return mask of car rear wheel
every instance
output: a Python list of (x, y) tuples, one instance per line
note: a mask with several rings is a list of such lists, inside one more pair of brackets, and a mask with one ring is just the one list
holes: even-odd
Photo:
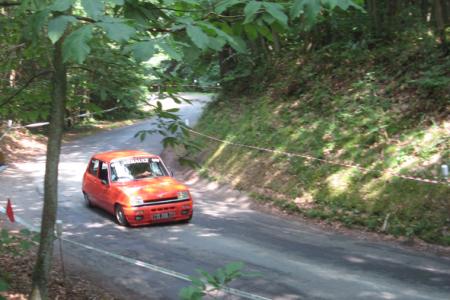
[(127, 220), (126, 219), (125, 215), (122, 208), (119, 204), (116, 204), (115, 209), (115, 218), (117, 223), (122, 226), (127, 226), (128, 224)]
[(91, 201), (88, 195), (86, 195), (88, 194), (83, 192), (85, 203), (87, 207), (92, 207), (94, 206)]

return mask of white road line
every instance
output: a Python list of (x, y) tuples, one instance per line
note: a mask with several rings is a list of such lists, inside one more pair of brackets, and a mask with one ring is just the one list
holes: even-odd
[[(176, 278), (186, 281), (191, 282), (189, 276), (172, 270), (141, 261), (113, 253), (100, 249), (77, 242), (66, 238), (62, 238), (63, 241), (67, 242), (80, 247), (108, 256), (124, 261), (133, 265), (139, 266), (156, 272)], [(268, 298), (229, 287), (223, 287), (222, 291), (231, 295), (237, 296), (245, 299), (258, 300), (272, 300)], [(16, 216), (15, 218), (16, 222), (22, 225), (28, 229), (32, 231), (39, 232), (39, 230), (30, 224), (26, 222), (21, 218)], [(5, 209), (2, 207), (0, 207), (0, 213), (5, 214)]]
[[(113, 257), (120, 260), (127, 262), (134, 265), (138, 266), (157, 272), (176, 278), (186, 281), (191, 282), (189, 276), (172, 270), (141, 261), (113, 253), (77, 242), (64, 238), (62, 238), (63, 241), (68, 242), (83, 248), (100, 253), (104, 255)], [(271, 300), (268, 298), (254, 294), (239, 290), (227, 287), (223, 287), (222, 291), (232, 295), (247, 299), (258, 300)]]

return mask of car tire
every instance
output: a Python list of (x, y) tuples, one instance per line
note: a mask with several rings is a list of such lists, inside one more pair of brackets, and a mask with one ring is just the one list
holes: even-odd
[(92, 202), (89, 198), (88, 194), (84, 192), (83, 192), (85, 203), (86, 206), (90, 208), (94, 207), (93, 203)]
[(115, 213), (114, 213), (116, 221), (119, 225), (124, 226), (128, 226), (128, 223), (126, 219), (125, 215), (121, 206), (122, 205), (116, 204), (115, 207)]

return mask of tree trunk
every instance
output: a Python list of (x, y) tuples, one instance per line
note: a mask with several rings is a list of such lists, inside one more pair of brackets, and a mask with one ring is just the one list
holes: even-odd
[(450, 26), (450, 1), (448, 0), (442, 0), (441, 3), (443, 15), (444, 23), (445, 27)]
[(371, 20), (371, 25), (372, 33), (376, 36), (378, 36), (380, 31), (380, 25), (379, 13), (377, 4), (377, 0), (367, 0), (368, 13), (369, 13)]
[(11, 88), (15, 88), (17, 85), (17, 74), (16, 70), (12, 69), (14, 70), (11, 70), (9, 78), (9, 85)]
[(225, 45), (221, 51), (219, 52), (219, 56), (220, 76), (222, 80), (225, 77), (227, 73), (233, 70), (234, 66), (234, 61), (233, 57), (234, 53), (233, 49), (229, 46)]
[(443, 50), (447, 55), (448, 51), (448, 47), (446, 39), (445, 26), (445, 20), (442, 3), (441, 0), (434, 0), (433, 3), (434, 15), (434, 19), (436, 23), (436, 30), (440, 40), (441, 46)]
[(429, 12), (429, 1), (427, 0), (421, 0), (420, 4), (422, 19), (424, 22), (428, 22)]
[(274, 48), (274, 52), (277, 53), (279, 53), (281, 49), (280, 40), (279, 35), (275, 28), (272, 28), (272, 36)]
[(44, 185), (44, 204), (42, 216), (41, 227), (40, 244), (37, 258), (32, 277), (33, 281), (30, 299), (33, 300), (48, 299), (48, 290), (49, 276), (53, 251), (54, 233), (54, 227), (57, 213), (58, 181), (58, 168), (62, 136), (64, 124), (64, 115), (67, 87), (67, 74), (66, 67), (63, 62), (62, 53), (62, 38), (54, 45), (53, 62), (54, 70), (52, 83), (52, 105), (48, 137), (45, 178)]

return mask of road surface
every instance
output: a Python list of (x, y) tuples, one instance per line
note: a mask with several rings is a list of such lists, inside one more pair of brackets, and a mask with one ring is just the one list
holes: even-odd
[[(236, 280), (230, 286), (256, 299), (258, 296), (270, 299), (421, 299), (450, 299), (450, 259), (379, 242), (371, 242), (324, 231), (311, 225), (253, 210), (248, 197), (227, 187), (197, 179), (188, 182), (195, 200), (195, 214), (191, 224), (172, 224), (134, 228), (123, 228), (114, 223), (113, 217), (97, 209), (89, 209), (84, 204), (81, 189), (81, 179), (90, 156), (97, 152), (116, 149), (138, 149), (159, 154), (162, 149), (160, 136), (148, 137), (143, 143), (133, 137), (138, 130), (150, 129), (151, 121), (147, 120), (131, 126), (95, 134), (63, 145), (60, 168), (58, 219), (64, 222), (64, 238), (100, 250), (96, 251), (64, 241), (64, 248), (68, 272), (78, 272), (91, 279), (99, 281), (100, 285), (125, 299), (178, 299), (179, 290), (189, 284), (175, 275), (195, 275), (198, 268), (211, 272), (229, 262), (240, 261), (245, 263), (245, 271), (260, 273), (258, 277), (247, 277)], [(42, 204), (42, 180), (44, 172), (44, 156), (36, 161), (17, 164), (0, 175), (2, 195), (14, 199), (15, 213), (35, 226), (39, 227)], [(192, 125), (200, 116), (203, 105), (209, 99), (206, 95), (190, 94), (189, 98), (196, 100), (193, 106), (184, 105), (180, 108), (184, 119), (188, 119)], [(225, 295), (218, 298), (237, 299), (237, 295)]]

